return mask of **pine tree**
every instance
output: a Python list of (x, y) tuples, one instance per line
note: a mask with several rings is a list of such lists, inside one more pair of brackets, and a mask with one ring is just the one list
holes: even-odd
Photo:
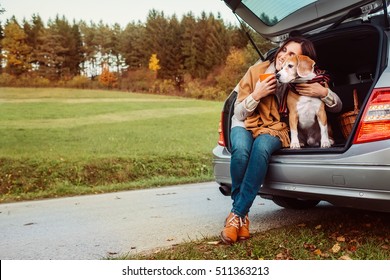
[[(4, 58), (3, 53), (3, 48), (2, 43), (1, 43), (4, 38), (4, 31), (3, 27), (1, 23), (1, 20), (0, 23), (0, 74), (2, 74), (3, 70), (3, 62)], [(1, 6), (0, 8), (0, 15), (1, 13)]]
[(85, 51), (82, 40), (82, 36), (80, 30), (80, 28), (78, 24), (74, 23), (71, 28), (70, 33), (69, 50), (68, 62), (70, 70), (70, 74), (73, 76), (76, 76), (81, 74), (81, 66), (83, 63), (85, 59), (84, 53)]
[(114, 24), (114, 25), (111, 29), (110, 43), (109, 46), (110, 59), (112, 60), (112, 65), (116, 67), (117, 71), (117, 73), (121, 73), (123, 68), (125, 68), (124, 58), (123, 57), (121, 53), (121, 48), (120, 40), (122, 32), (122, 30), (119, 24)]
[(69, 79), (74, 76), (78, 75), (80, 72), (80, 68), (79, 66), (82, 60), (81, 37), (77, 23), (71, 26), (65, 17), (60, 18), (58, 15), (53, 22), (50, 27), (55, 35), (58, 39), (59, 46), (57, 55), (62, 57), (62, 62), (59, 68), (57, 68), (58, 72), (60, 78), (65, 79)]
[(149, 51), (149, 56), (154, 53), (159, 56), (160, 62), (161, 71), (157, 72), (157, 77), (161, 78), (165, 76), (166, 67), (168, 59), (169, 47), (167, 43), (167, 39), (169, 27), (168, 21), (165, 17), (163, 12), (158, 12), (155, 10), (151, 10), (148, 15), (146, 24), (145, 41), (145, 49)]
[(39, 71), (39, 67), (44, 64), (44, 56), (40, 52), (41, 46), (43, 42), (42, 38), (45, 32), (45, 27), (43, 22), (41, 18), (37, 15), (33, 15), (31, 23), (25, 21), (23, 26), (25, 32), (27, 36), (27, 43), (32, 49), (31, 53), (30, 62), (32, 68), (37, 74)]
[(100, 69), (98, 61), (98, 48), (95, 43), (97, 34), (97, 25), (91, 22), (90, 26), (83, 22), (79, 23), (80, 30), (83, 40), (84, 59), (81, 66), (83, 74), (89, 76), (93, 79), (98, 76)]
[(182, 73), (181, 71), (182, 67), (182, 63), (181, 46), (179, 43), (182, 36), (182, 29), (178, 20), (175, 15), (170, 18), (164, 35), (164, 47), (161, 53), (161, 75), (158, 76), (163, 79), (180, 80)]
[(184, 72), (190, 74), (191, 76), (195, 76), (197, 63), (196, 58), (197, 51), (195, 43), (196, 24), (196, 19), (192, 13), (188, 13), (183, 17), (182, 21), (182, 25), (183, 31), (181, 39), (181, 51), (183, 62), (183, 66)]
[(128, 65), (129, 69), (133, 70), (141, 68), (146, 68), (148, 64), (148, 60), (151, 53), (145, 49), (145, 27), (140, 23), (137, 24), (133, 23), (129, 23), (126, 27), (122, 33), (121, 38), (121, 42), (120, 49), (123, 56), (125, 60), (126, 65)]

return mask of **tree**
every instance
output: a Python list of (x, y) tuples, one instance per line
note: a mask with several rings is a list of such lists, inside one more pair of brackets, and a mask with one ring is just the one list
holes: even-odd
[(170, 18), (167, 27), (164, 31), (165, 33), (163, 37), (165, 43), (164, 46), (159, 53), (161, 60), (161, 73), (158, 77), (165, 79), (180, 80), (182, 75), (182, 65), (183, 61), (181, 51), (181, 46), (179, 43), (182, 36), (182, 29), (180, 24), (178, 20), (175, 15)]
[(152, 54), (156, 54), (159, 56), (160, 62), (161, 71), (157, 72), (158, 77), (165, 77), (165, 67), (167, 63), (169, 52), (170, 47), (168, 42), (169, 22), (165, 17), (163, 12), (159, 12), (153, 9), (149, 12), (146, 23), (145, 42), (145, 49), (147, 49), (149, 53), (149, 57)]
[(75, 76), (80, 74), (80, 65), (83, 60), (83, 51), (81, 39), (81, 36), (78, 25), (75, 23), (71, 26), (64, 16), (61, 19), (58, 15), (49, 27), (56, 38), (57, 36), (59, 46), (57, 54), (62, 59), (61, 67), (57, 68), (58, 76), (64, 79), (69, 79)]
[(43, 22), (41, 18), (37, 15), (33, 15), (31, 25), (28, 21), (24, 21), (23, 28), (27, 36), (27, 43), (32, 49), (30, 58), (30, 62), (32, 69), (36, 72), (38, 72), (39, 68), (44, 62), (44, 58), (40, 51), (41, 46), (43, 42), (42, 38), (45, 33), (45, 27)]
[(209, 16), (210, 28), (212, 31), (214, 40), (210, 43), (213, 45), (213, 49), (212, 53), (214, 60), (212, 65), (219, 65), (223, 64), (227, 57), (231, 48), (231, 40), (227, 31), (228, 30), (225, 26), (222, 19), (216, 19), (211, 13)]
[[(0, 74), (2, 74), (3, 70), (3, 59), (4, 61), (3, 48), (2, 43), (1, 43), (4, 38), (4, 32), (3, 27), (0, 21)], [(0, 9), (0, 15), (1, 13), (1, 7)]]
[(152, 54), (152, 55), (149, 62), (149, 69), (155, 72), (156, 74), (156, 78), (157, 76), (158, 70), (162, 69), (161, 68), (159, 64), (159, 59), (157, 58), (157, 54)]
[(225, 66), (220, 74), (216, 78), (219, 87), (228, 94), (236, 85), (244, 74), (248, 67), (246, 59), (246, 55), (244, 50), (237, 49), (232, 47), (231, 51), (226, 60)]
[(216, 60), (214, 56), (215, 52), (214, 53), (215, 45), (217, 39), (211, 24), (205, 12), (203, 12), (200, 19), (198, 20), (196, 28), (196, 32), (194, 38), (195, 47), (196, 69), (192, 74), (195, 78), (199, 78), (203, 79), (207, 77), (208, 73), (217, 65), (214, 63)]
[(90, 26), (84, 22), (79, 23), (81, 35), (83, 40), (84, 60), (82, 63), (81, 69), (86, 76), (90, 76), (92, 80), (93, 79), (98, 76), (98, 72), (100, 69), (98, 62), (98, 48), (95, 43), (95, 38), (97, 35), (96, 28), (97, 30), (96, 24), (91, 22)]
[(63, 46), (63, 39), (59, 31), (55, 22), (50, 21), (47, 28), (45, 29), (40, 38), (41, 42), (38, 47), (38, 55), (39, 67), (37, 71), (41, 77), (42, 76), (53, 81), (57, 81), (64, 77), (64, 72), (68, 73), (64, 63), (66, 55), (68, 49)]
[(114, 60), (112, 54), (113, 47), (112, 42), (112, 31), (110, 27), (106, 24), (104, 24), (101, 20), (97, 26), (96, 26), (94, 39), (92, 43), (94, 44), (95, 50), (95, 58), (97, 61), (97, 65), (104, 65), (108, 67), (112, 66)]
[(119, 24), (114, 24), (114, 25), (111, 30), (109, 49), (110, 60), (112, 61), (112, 65), (117, 68), (117, 73), (121, 73), (123, 69), (127, 68), (126, 67), (124, 59), (121, 53), (121, 45), (120, 41), (122, 32), (122, 30)]
[(68, 41), (69, 46), (68, 63), (71, 75), (76, 76), (81, 74), (81, 66), (85, 59), (84, 52), (84, 48), (82, 40), (82, 36), (81, 34), (79, 25), (75, 23), (73, 23), (73, 24), (70, 31), (70, 41)]
[(103, 69), (101, 74), (99, 77), (99, 82), (104, 86), (110, 89), (116, 87), (117, 85), (117, 78), (114, 73), (113, 73), (109, 71), (109, 67), (106, 63), (104, 64), (103, 65)]
[(7, 73), (17, 76), (28, 72), (31, 67), (30, 66), (31, 47), (27, 43), (27, 36), (23, 29), (19, 25), (15, 18), (12, 18), (6, 25), (4, 29), (4, 38), (2, 42), (4, 54), (6, 61), (6, 69)]
[(195, 76), (196, 69), (197, 65), (196, 57), (197, 53), (195, 42), (196, 23), (196, 19), (192, 13), (188, 13), (183, 17), (182, 21), (183, 31), (181, 41), (181, 50), (183, 62), (183, 67), (185, 72), (191, 74), (189, 75)]
[(146, 69), (148, 64), (150, 53), (145, 46), (145, 39), (146, 35), (145, 26), (140, 23), (133, 23), (128, 24), (122, 33), (121, 38), (121, 44), (120, 49), (123, 56), (126, 64), (129, 68), (131, 70), (142, 68)]
[[(4, 60), (3, 52), (3, 48), (1, 42), (3, 40), (4, 36), (4, 32), (3, 27), (1, 21), (0, 22), (0, 74), (2, 74), (3, 70), (3, 58)], [(3, 14), (5, 11), (5, 9), (1, 7), (1, 3), (0, 6), (0, 14)]]

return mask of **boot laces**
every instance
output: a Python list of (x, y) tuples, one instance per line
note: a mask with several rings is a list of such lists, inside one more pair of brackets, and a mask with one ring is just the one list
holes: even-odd
[(242, 226), (242, 218), (235, 214), (233, 214), (231, 218), (227, 221), (227, 225), (232, 226), (238, 229), (238, 228)]

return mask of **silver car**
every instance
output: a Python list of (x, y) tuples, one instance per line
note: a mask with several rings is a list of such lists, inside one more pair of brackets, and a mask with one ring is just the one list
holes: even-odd
[[(358, 0), (318, 0), (285, 1), (223, 0), (227, 5), (244, 21), (265, 38), (279, 43), (293, 32), (298, 32), (311, 40), (316, 48), (318, 59), (317, 64), (331, 73), (332, 77), (331, 89), (343, 100), (343, 111), (339, 114), (328, 114), (328, 121), (333, 128), (335, 144), (330, 148), (304, 148), (297, 150), (283, 149), (272, 156), (267, 177), (259, 192), (260, 196), (286, 208), (302, 209), (316, 206), (322, 200), (338, 206), (390, 212), (390, 26), (386, 1)], [(213, 161), (215, 180), (219, 183), (221, 192), (225, 195), (229, 195), (231, 186), (230, 167), (230, 141), (229, 137), (233, 107), (237, 94), (234, 90), (227, 99), (222, 110), (218, 144), (213, 150)]]

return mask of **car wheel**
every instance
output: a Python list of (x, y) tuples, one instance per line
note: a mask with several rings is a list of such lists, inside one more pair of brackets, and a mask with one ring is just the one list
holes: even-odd
[(275, 196), (277, 197), (273, 197), (272, 201), (279, 206), (289, 209), (306, 209), (315, 207), (320, 201), (321, 200), (307, 200), (294, 198)]

